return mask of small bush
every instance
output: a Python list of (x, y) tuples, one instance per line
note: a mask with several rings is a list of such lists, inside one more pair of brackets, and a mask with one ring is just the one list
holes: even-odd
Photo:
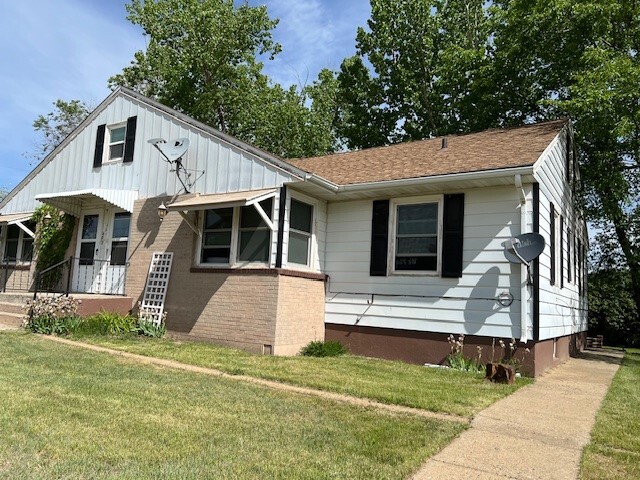
[(331, 357), (343, 355), (347, 353), (347, 349), (340, 342), (334, 341), (312, 341), (300, 350), (300, 355), (304, 356), (323, 357)]
[(157, 338), (160, 338), (164, 336), (166, 332), (166, 328), (164, 323), (157, 324), (151, 321), (141, 320), (140, 319), (138, 323), (137, 328), (138, 333), (145, 336)]
[(76, 314), (79, 302), (71, 297), (57, 296), (59, 297), (42, 297), (32, 301), (27, 302), (23, 308), (26, 312), (26, 316), (22, 326), (33, 332), (38, 333), (51, 335), (56, 334), (62, 335), (70, 333), (76, 329), (80, 321)]

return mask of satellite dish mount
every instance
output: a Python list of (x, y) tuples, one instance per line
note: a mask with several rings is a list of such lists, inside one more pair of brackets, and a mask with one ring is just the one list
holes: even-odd
[(179, 138), (173, 141), (168, 142), (161, 138), (154, 138), (147, 141), (156, 148), (171, 167), (169, 172), (175, 172), (177, 177), (181, 184), (185, 193), (189, 193), (197, 181), (206, 172), (185, 168), (182, 162), (183, 157), (189, 147), (191, 141), (187, 138)]
[(510, 262), (524, 264), (527, 268), (527, 285), (533, 285), (533, 280), (530, 270), (531, 262), (539, 256), (544, 249), (545, 245), (544, 237), (538, 233), (526, 233), (510, 239), (503, 243), (505, 256)]

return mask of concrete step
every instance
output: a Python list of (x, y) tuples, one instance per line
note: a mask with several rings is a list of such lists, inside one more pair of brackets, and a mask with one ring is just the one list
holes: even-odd
[(13, 326), (21, 326), (23, 321), (25, 317), (24, 314), (18, 314), (2, 312), (0, 310), (0, 324), (8, 325)]
[(22, 308), (25, 303), (19, 302), (12, 302), (0, 301), (0, 312), (6, 313), (19, 314), (23, 314), (24, 312)]

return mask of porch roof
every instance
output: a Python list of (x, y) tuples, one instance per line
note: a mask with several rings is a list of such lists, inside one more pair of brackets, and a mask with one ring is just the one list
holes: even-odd
[(204, 195), (196, 194), (188, 198), (175, 201), (167, 206), (167, 211), (179, 211), (202, 210), (217, 208), (241, 206), (246, 206), (254, 204), (274, 195), (277, 189), (266, 189), (237, 192), (218, 194), (210, 194)]
[(5, 223), (11, 225), (27, 220), (31, 218), (34, 212), (26, 212), (24, 213), (8, 214), (4, 215), (0, 215), (0, 225)]
[(94, 188), (74, 191), (38, 194), (34, 199), (53, 206), (73, 215), (79, 216), (81, 212), (82, 206), (84, 200), (97, 198), (117, 207), (132, 213), (134, 202), (138, 197), (138, 192), (133, 190), (118, 190)]

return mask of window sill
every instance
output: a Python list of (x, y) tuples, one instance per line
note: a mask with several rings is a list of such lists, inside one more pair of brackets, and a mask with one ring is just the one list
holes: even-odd
[(280, 268), (259, 267), (249, 268), (211, 267), (192, 267), (189, 273), (211, 273), (220, 274), (243, 275), (256, 275), (285, 276), (309, 279), (323, 281), (327, 281), (328, 276), (325, 274), (305, 271)]
[(29, 263), (17, 263), (19, 264), (13, 263), (4, 263), (0, 265), (0, 268), (5, 269), (5, 268), (11, 270), (18, 270), (27, 271), (31, 269), (31, 264)]

